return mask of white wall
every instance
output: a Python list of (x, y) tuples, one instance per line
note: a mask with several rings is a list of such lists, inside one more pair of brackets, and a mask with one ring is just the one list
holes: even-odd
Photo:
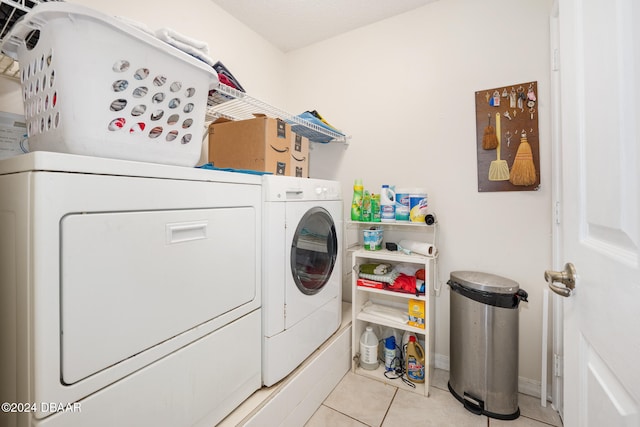
[[(430, 208), (437, 214), (440, 224), (440, 282), (445, 284), (451, 271), (466, 269), (495, 273), (516, 280), (530, 295), (530, 302), (520, 305), (520, 376), (534, 384), (540, 381), (542, 273), (551, 266), (549, 79), (549, 15), (552, 0), (440, 0), (427, 6), (289, 54), (283, 54), (208, 0), (191, 0), (187, 2), (110, 0), (77, 0), (81, 4), (143, 22), (152, 28), (169, 27), (210, 43), (212, 56), (226, 64), (250, 94), (294, 113), (315, 108), (352, 137), (347, 149), (342, 144), (314, 145), (311, 157), (311, 176), (341, 180), (344, 188), (346, 217), (354, 178), (362, 178), (369, 189), (378, 189), (382, 183), (428, 188)], [(534, 192), (477, 193), (474, 91), (535, 80), (538, 84), (541, 168), (541, 190)], [(437, 300), (436, 352), (446, 358), (449, 354), (449, 291), (446, 284)], [(0, 79), (0, 111), (22, 112), (17, 84)]]
[[(530, 302), (520, 305), (520, 375), (534, 387), (540, 382), (543, 271), (551, 266), (550, 161), (549, 18), (552, 0), (484, 0), (441, 0), (419, 9), (288, 54), (290, 109), (297, 112), (315, 108), (332, 123), (352, 136), (349, 147), (315, 145), (311, 155), (311, 175), (342, 181), (347, 217), (354, 178), (363, 178), (366, 188), (377, 191), (383, 183), (427, 188), (430, 206), (440, 221), (440, 283), (446, 283), (452, 270), (472, 270), (489, 272), (516, 280), (530, 295)], [(537, 80), (541, 163), (541, 189), (533, 192), (477, 193), (475, 91)], [(436, 354), (449, 357), (449, 288), (445, 285), (437, 300)]]

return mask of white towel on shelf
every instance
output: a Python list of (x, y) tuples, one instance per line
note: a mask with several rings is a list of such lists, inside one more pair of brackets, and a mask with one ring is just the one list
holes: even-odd
[(162, 28), (157, 30), (155, 34), (157, 38), (178, 49), (204, 62), (212, 67), (214, 66), (215, 62), (209, 55), (209, 48), (207, 43), (202, 41), (196, 40), (175, 31), (169, 28)]
[(408, 313), (402, 311), (394, 308), (377, 304), (372, 303), (371, 301), (368, 301), (363, 304), (362, 308), (362, 312), (377, 316), (385, 319), (403, 324), (406, 324), (408, 321)]

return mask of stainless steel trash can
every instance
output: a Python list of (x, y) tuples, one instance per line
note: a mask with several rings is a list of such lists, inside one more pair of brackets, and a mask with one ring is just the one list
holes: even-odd
[(451, 289), (450, 298), (450, 377), (448, 385), (450, 392), (470, 411), (479, 415), (483, 414), (493, 418), (508, 420), (517, 419), (520, 414), (518, 403), (518, 362), (519, 318), (518, 306), (521, 300), (527, 301), (528, 294), (519, 288), (519, 284), (512, 280), (492, 274), (469, 271), (457, 271), (451, 273), (448, 283)]

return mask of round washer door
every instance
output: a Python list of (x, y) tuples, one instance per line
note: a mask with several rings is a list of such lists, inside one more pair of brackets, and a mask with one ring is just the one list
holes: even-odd
[(313, 295), (321, 291), (329, 280), (336, 262), (338, 247), (338, 241), (334, 222), (327, 210), (320, 207), (314, 207), (306, 212), (300, 221), (293, 237), (291, 251), (291, 269), (295, 283), (300, 291), (307, 295)]

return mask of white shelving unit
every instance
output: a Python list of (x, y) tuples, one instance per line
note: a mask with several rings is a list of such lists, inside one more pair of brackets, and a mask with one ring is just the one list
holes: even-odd
[[(434, 354), (435, 338), (434, 334), (435, 310), (435, 285), (437, 278), (437, 252), (432, 256), (425, 256), (417, 254), (405, 254), (401, 252), (383, 249), (378, 251), (365, 250), (358, 245), (349, 247), (351, 252), (352, 278), (352, 371), (357, 374), (372, 378), (406, 390), (428, 396), (435, 365)], [(362, 369), (359, 365), (359, 343), (360, 337), (368, 325), (377, 325), (396, 329), (402, 334), (406, 331), (413, 332), (424, 347), (425, 353), (425, 382), (415, 384), (415, 389), (400, 378), (389, 379), (385, 375), (384, 362), (375, 370)], [(425, 293), (418, 296), (389, 290), (357, 286), (358, 266), (366, 263), (411, 264), (417, 268), (425, 268)], [(420, 328), (364, 312), (363, 309), (368, 302), (407, 311), (410, 298), (425, 301), (425, 329)], [(429, 241), (435, 245), (437, 229), (437, 224), (429, 226), (422, 224), (400, 222), (390, 223), (347, 222), (347, 227), (355, 227), (359, 230), (367, 228), (373, 225), (382, 227), (385, 231), (385, 241), (394, 241), (392, 230), (415, 232), (420, 231), (430, 233)]]
[[(428, 235), (424, 239), (435, 246), (437, 249), (438, 231), (438, 224), (436, 221), (434, 224), (430, 225), (423, 223), (404, 221), (386, 222), (368, 222), (347, 220), (345, 222), (347, 229), (351, 229), (355, 228), (360, 231), (372, 227), (380, 227), (386, 231), (390, 231), (393, 235), (392, 237), (402, 236), (400, 238), (407, 238), (409, 233), (414, 241), (415, 233), (425, 233)], [(362, 240), (350, 244), (352, 249), (362, 246)], [(389, 240), (385, 235), (385, 241)], [(360, 233), (359, 237), (361, 240), (362, 235)]]

